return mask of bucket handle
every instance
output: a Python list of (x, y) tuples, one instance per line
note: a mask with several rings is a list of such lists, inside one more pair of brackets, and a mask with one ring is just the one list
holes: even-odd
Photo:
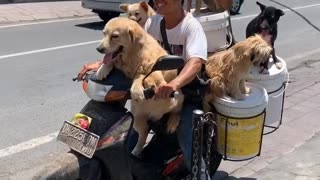
[[(230, 24), (227, 29), (227, 35), (228, 35), (230, 39), (228, 43), (228, 44), (225, 45), (216, 49), (214, 52), (218, 52), (228, 49), (232, 44), (234, 40), (233, 37), (233, 33), (232, 35)], [(208, 52), (211, 53), (213, 52)]]
[(267, 94), (271, 94), (278, 91), (279, 90), (284, 86), (284, 88), (281, 93), (277, 94), (279, 95), (272, 96), (268, 95), (271, 97), (276, 98), (282, 95), (286, 90), (288, 86), (289, 82), (289, 73), (287, 69), (286, 72), (287, 79), (284, 83), (283, 81), (283, 85), (278, 89)]

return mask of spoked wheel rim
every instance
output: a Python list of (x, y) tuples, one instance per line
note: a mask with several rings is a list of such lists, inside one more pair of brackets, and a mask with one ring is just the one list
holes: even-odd
[(240, 0), (234, 0), (232, 4), (231, 10), (234, 12), (237, 12), (240, 7)]

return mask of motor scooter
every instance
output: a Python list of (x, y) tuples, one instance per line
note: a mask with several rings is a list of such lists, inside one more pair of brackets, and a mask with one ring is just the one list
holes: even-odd
[[(73, 154), (77, 157), (79, 168), (78, 179), (89, 179), (98, 180), (102, 179), (113, 180), (139, 180), (152, 179), (169, 180), (196, 179), (200, 180), (200, 169), (201, 163), (200, 158), (204, 158), (206, 164), (211, 177), (212, 177), (219, 167), (222, 157), (216, 150), (215, 141), (215, 127), (214, 114), (210, 112), (205, 114), (200, 109), (193, 112), (193, 123), (192, 172), (187, 171), (183, 161), (183, 155), (178, 145), (176, 134), (167, 134), (165, 125), (167, 120), (167, 115), (164, 115), (161, 120), (154, 122), (150, 122), (151, 132), (149, 135), (151, 139), (145, 147), (140, 157), (132, 156), (128, 143), (130, 139), (130, 135), (133, 131), (132, 126), (134, 119), (131, 113), (124, 107), (125, 103), (130, 97), (129, 91), (131, 82), (120, 72), (113, 72), (118, 74), (119, 80), (116, 79), (117, 83), (106, 80), (99, 81), (95, 79), (95, 74), (86, 75), (83, 84), (83, 89), (91, 100), (69, 121), (65, 121), (56, 139), (71, 148), (69, 153)], [(173, 70), (182, 68), (185, 62), (182, 57), (169, 55), (158, 59), (151, 72), (159, 70)], [(155, 91), (152, 88), (143, 90), (146, 99), (153, 97)], [(172, 93), (172, 97), (178, 94)]]

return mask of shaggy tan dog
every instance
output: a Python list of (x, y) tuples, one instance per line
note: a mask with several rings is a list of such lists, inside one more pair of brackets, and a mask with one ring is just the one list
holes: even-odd
[(250, 89), (244, 85), (247, 77), (248, 77), (250, 68), (254, 65), (259, 65), (265, 60), (269, 58), (271, 53), (272, 49), (265, 40), (258, 35), (255, 35), (244, 40), (236, 44), (229, 49), (224, 51), (219, 52), (208, 57), (208, 60), (205, 68), (206, 72), (210, 79), (210, 91), (206, 94), (203, 102), (204, 110), (207, 111), (210, 109), (209, 103), (210, 103), (214, 100), (215, 96), (220, 97), (227, 95), (238, 100), (243, 100), (246, 94), (250, 93)]
[(139, 23), (141, 27), (145, 27), (144, 26), (148, 18), (156, 14), (154, 10), (144, 1), (142, 1), (138, 3), (128, 4), (120, 4), (120, 9), (127, 13), (129, 19), (131, 19)]
[[(216, 13), (222, 12), (226, 10), (229, 10), (232, 6), (233, 0), (200, 0), (196, 0), (195, 9), (194, 13), (197, 15), (199, 14), (201, 9), (202, 3), (202, 1), (204, 2), (209, 10)], [(190, 12), (192, 1), (193, 0), (188, 0), (187, 3), (187, 8), (186, 8), (188, 12)]]
[(142, 84), (144, 83), (145, 87), (148, 88), (153, 86), (156, 87), (165, 82), (169, 82), (177, 76), (177, 70), (165, 71), (155, 71), (142, 82), (143, 78), (150, 72), (157, 59), (168, 54), (159, 44), (156, 40), (142, 29), (137, 22), (123, 17), (119, 17), (110, 20), (106, 25), (103, 31), (104, 36), (100, 44), (97, 48), (98, 51), (105, 54), (102, 65), (97, 72), (97, 78), (102, 79), (106, 77), (114, 67), (125, 73), (127, 77), (133, 79), (133, 84), (131, 88), (131, 96), (132, 100), (131, 109), (135, 119), (133, 127), (139, 134), (138, 142), (132, 153), (136, 155), (140, 154), (146, 141), (149, 131), (148, 120), (158, 120), (166, 113), (171, 113), (168, 121), (167, 128), (169, 132), (174, 132), (179, 124), (180, 117), (179, 114), (184, 98), (181, 91), (179, 97), (164, 99), (153, 100), (155, 99), (145, 100), (143, 92), (144, 88)]

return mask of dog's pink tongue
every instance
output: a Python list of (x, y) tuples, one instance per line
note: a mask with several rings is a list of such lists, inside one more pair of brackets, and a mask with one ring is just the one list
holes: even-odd
[(269, 33), (269, 31), (267, 30), (262, 30), (261, 35), (264, 36), (268, 35)]
[(271, 45), (271, 39), (272, 35), (270, 35), (268, 30), (262, 30), (262, 32), (260, 34), (263, 39), (270, 45)]
[(103, 59), (103, 64), (107, 64), (111, 62), (112, 60), (112, 53), (108, 54), (105, 54), (104, 58)]

